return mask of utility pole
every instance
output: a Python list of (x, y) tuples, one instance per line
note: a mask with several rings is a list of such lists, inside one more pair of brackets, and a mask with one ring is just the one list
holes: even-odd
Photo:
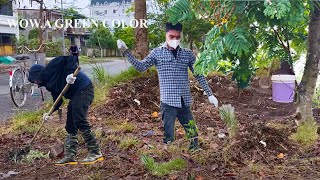
[(63, 4), (62, 0), (61, 0), (61, 4), (62, 16), (62, 21), (63, 25), (62, 32), (62, 38), (63, 50), (63, 54), (65, 57), (65, 44), (64, 29), (64, 13)]

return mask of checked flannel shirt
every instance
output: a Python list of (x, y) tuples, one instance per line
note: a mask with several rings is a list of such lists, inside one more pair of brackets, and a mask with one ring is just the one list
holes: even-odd
[[(190, 90), (188, 71), (188, 67), (194, 74), (194, 70), (193, 66), (196, 59), (191, 50), (178, 47), (177, 58), (175, 58), (172, 52), (167, 48), (167, 44), (165, 42), (164, 45), (159, 47), (152, 50), (146, 58), (142, 60), (137, 60), (128, 49), (124, 53), (128, 60), (137, 70), (142, 72), (145, 71), (152, 66), (155, 65), (158, 72), (159, 81), (160, 87), (160, 101), (173, 107), (182, 108), (181, 97), (182, 97), (186, 106), (190, 106), (192, 102), (192, 98)], [(196, 78), (208, 96), (212, 95), (212, 92), (204, 76), (198, 75)]]

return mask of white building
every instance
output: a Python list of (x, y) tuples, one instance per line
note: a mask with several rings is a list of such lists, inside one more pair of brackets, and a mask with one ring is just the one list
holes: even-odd
[(116, 26), (120, 24), (130, 25), (130, 23), (135, 23), (134, 20), (134, 14), (133, 12), (127, 13), (127, 10), (133, 6), (133, 0), (92, 0), (90, 7), (89, 5), (90, 11), (90, 17), (95, 20), (102, 21), (100, 22), (104, 22), (110, 27), (111, 31), (115, 25)]
[[(19, 27), (17, 24), (18, 22), (18, 12), (16, 11), (17, 7), (17, 4), (11, 1), (9, 1), (7, 5), (0, 6), (0, 55), (9, 55), (14, 54), (13, 50), (14, 42), (15, 37), (19, 39)], [(13, 25), (10, 28), (10, 23), (12, 23), (16, 24), (15, 28)]]

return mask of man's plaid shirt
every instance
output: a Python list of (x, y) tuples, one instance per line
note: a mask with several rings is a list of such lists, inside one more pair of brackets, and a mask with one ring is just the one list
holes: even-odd
[[(182, 97), (184, 101), (186, 106), (190, 106), (192, 102), (192, 98), (190, 90), (189, 80), (188, 73), (188, 67), (194, 74), (194, 70), (193, 66), (196, 59), (191, 50), (178, 47), (177, 58), (175, 58), (172, 52), (167, 48), (167, 44), (165, 42), (164, 45), (160, 47), (153, 49), (147, 57), (143, 61), (138, 60), (131, 54), (129, 50), (125, 51), (124, 54), (128, 59), (128, 60), (137, 70), (142, 72), (154, 65), (156, 66), (158, 72), (160, 88), (160, 98), (161, 102), (168, 104), (170, 106), (181, 108), (182, 107), (181, 98)], [(205, 91), (208, 96), (212, 95), (212, 92), (204, 76), (200, 75), (195, 76), (199, 83)]]

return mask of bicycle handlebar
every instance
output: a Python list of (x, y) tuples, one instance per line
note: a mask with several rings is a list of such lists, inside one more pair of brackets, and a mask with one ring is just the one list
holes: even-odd
[[(29, 52), (37, 52), (41, 50), (39, 49), (43, 48), (41, 47), (48, 44), (44, 43), (40, 45), (38, 49), (35, 49), (31, 50), (26, 46), (19, 46), (18, 49), (23, 49), (23, 48), (27, 50)], [(46, 48), (51, 49), (49, 47)]]

